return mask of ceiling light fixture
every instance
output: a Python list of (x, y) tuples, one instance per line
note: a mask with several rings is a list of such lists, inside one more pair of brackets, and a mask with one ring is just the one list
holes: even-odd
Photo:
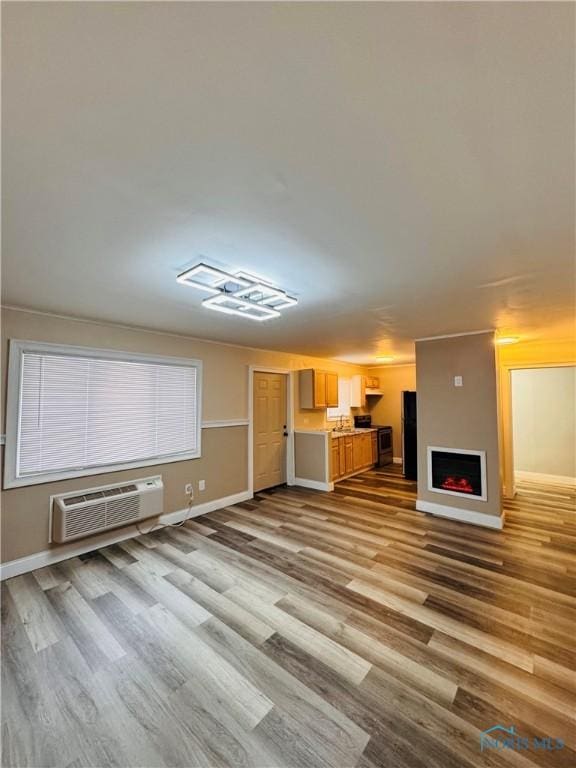
[(514, 344), (519, 342), (519, 336), (504, 336), (496, 338), (496, 343), (499, 345), (509, 345)]
[(209, 298), (203, 300), (202, 306), (223, 313), (236, 315), (260, 322), (281, 316), (281, 311), (297, 304), (297, 299), (292, 297), (263, 278), (255, 276), (243, 271), (232, 273), (201, 263), (178, 275), (177, 282), (210, 294)]
[(393, 362), (394, 358), (393, 356), (380, 356), (376, 357), (376, 362), (381, 363), (389, 363)]

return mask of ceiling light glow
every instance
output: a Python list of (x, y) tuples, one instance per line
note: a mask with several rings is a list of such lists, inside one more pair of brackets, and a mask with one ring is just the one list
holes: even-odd
[(518, 336), (504, 336), (496, 338), (496, 343), (499, 345), (508, 345), (518, 343), (520, 339)]
[(259, 321), (263, 321), (281, 316), (279, 312), (263, 305), (259, 305), (247, 300), (238, 298), (233, 295), (222, 293), (204, 300), (203, 299), (202, 306), (224, 313), (237, 315)]
[(267, 279), (241, 271), (230, 273), (203, 263), (200, 263), (178, 275), (177, 282), (211, 294), (210, 298), (204, 300), (201, 306), (228, 314), (232, 314), (262, 322), (282, 315), (280, 311), (297, 304), (297, 299), (290, 296), (284, 291), (272, 285)]
[(383, 363), (390, 363), (394, 360), (394, 356), (379, 356), (377, 357), (376, 358), (376, 362)]

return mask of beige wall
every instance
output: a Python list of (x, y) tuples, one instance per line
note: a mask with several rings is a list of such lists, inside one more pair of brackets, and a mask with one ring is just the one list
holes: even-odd
[[(204, 429), (202, 435), (202, 457), (196, 460), (177, 462), (55, 482), (2, 491), (2, 562), (11, 560), (48, 549), (49, 496), (55, 494), (93, 486), (95, 487), (159, 474), (164, 478), (164, 513), (185, 509), (188, 501), (184, 491), (185, 484), (191, 482), (198, 488), (198, 481), (202, 479), (206, 481), (206, 492), (196, 493), (195, 503), (201, 503), (242, 492), (247, 489), (247, 427), (238, 427)], [(142, 522), (142, 529), (147, 530), (154, 522), (147, 520)]]
[(294, 435), (295, 463), (295, 478), (305, 479), (325, 483), (331, 481), (327, 471), (328, 461), (327, 453), (330, 443), (331, 437), (325, 433), (320, 432), (316, 434), (297, 433)]
[[(250, 365), (270, 366), (295, 370), (314, 366), (337, 372), (348, 377), (363, 372), (362, 368), (309, 357), (212, 343), (187, 337), (70, 319), (36, 313), (5, 309), (2, 313), (2, 433), (5, 425), (6, 382), (8, 342), (10, 338), (103, 348), (159, 355), (199, 358), (204, 362), (203, 420), (246, 420), (248, 416), (248, 369)], [(50, 494), (162, 473), (165, 483), (165, 513), (186, 508), (184, 485), (193, 480), (206, 479), (206, 491), (197, 495), (197, 504), (247, 490), (247, 430), (246, 426), (204, 429), (202, 435), (202, 459), (67, 480), (48, 484), (10, 489), (2, 492), (2, 562), (45, 550), (49, 547), (47, 537)], [(298, 387), (294, 386), (295, 425), (305, 428), (322, 428), (325, 422), (325, 411), (300, 411), (298, 403)]]
[(537, 473), (576, 477), (576, 366), (521, 369), (512, 371), (512, 398), (514, 465), (515, 470)]
[(416, 368), (414, 364), (407, 365), (389, 366), (369, 369), (369, 375), (378, 376), (380, 380), (380, 386), (385, 394), (379, 398), (369, 398), (368, 409), (371, 414), (373, 423), (384, 426), (393, 426), (393, 457), (402, 457), (402, 414), (401, 393), (406, 390), (416, 390)]
[[(491, 515), (501, 515), (501, 494), (498, 431), (497, 379), (493, 333), (481, 334), (416, 342), (416, 353), (418, 405), (418, 498), (433, 503)], [(488, 498), (486, 502), (431, 492), (427, 489), (427, 449), (430, 445), (486, 451)], [(455, 375), (463, 376), (463, 387), (455, 387), (453, 381)]]

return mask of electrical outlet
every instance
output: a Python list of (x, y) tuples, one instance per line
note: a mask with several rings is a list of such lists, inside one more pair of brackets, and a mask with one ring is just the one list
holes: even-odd
[(463, 377), (461, 376), (454, 376), (454, 386), (457, 387), (462, 387), (463, 385)]
[(185, 493), (188, 495), (192, 494), (193, 490), (193, 484), (191, 483), (189, 483), (185, 485)]
[(199, 491), (205, 491), (206, 486), (205, 481), (206, 480), (200, 480), (198, 484)]

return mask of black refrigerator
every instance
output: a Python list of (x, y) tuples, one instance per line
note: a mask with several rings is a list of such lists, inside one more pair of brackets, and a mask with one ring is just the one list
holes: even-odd
[(417, 403), (415, 391), (402, 391), (402, 436), (403, 458), (403, 472), (406, 479), (417, 481)]

